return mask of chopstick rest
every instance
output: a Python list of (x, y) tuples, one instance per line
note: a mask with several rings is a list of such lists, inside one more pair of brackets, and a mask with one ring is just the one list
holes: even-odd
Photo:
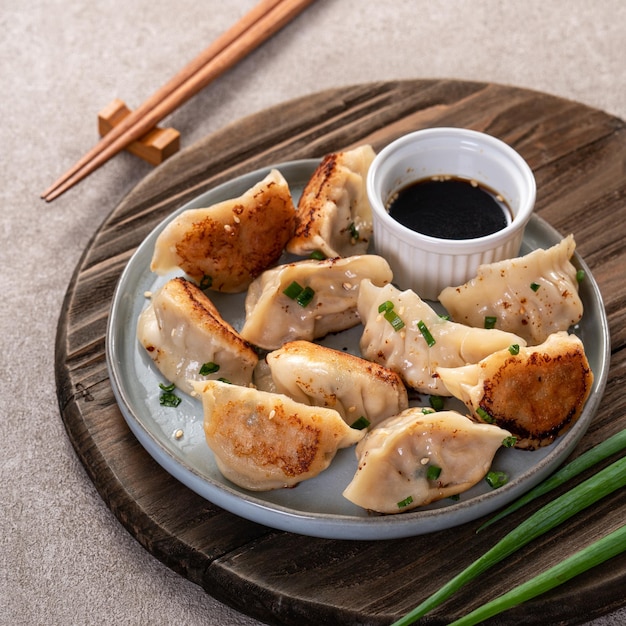
[[(154, 166), (158, 165), (178, 151), (180, 147), (180, 133), (172, 128), (163, 128), (156, 126), (138, 139), (130, 143), (125, 150)], [(121, 99), (115, 99), (98, 113), (98, 132), (102, 138), (132, 112)]]

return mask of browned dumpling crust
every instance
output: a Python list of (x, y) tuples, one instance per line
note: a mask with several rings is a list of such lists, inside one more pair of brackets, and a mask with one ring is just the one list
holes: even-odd
[(495, 353), (475, 365), (454, 369), (438, 368), (437, 372), (448, 389), (471, 408), (475, 419), (497, 425), (512, 432), (517, 438), (516, 447), (533, 450), (552, 443), (556, 437), (566, 432), (579, 418), (592, 387), (593, 377), (581, 339), (562, 331), (552, 334), (541, 346), (520, 348), (518, 354), (511, 354), (510, 350), (503, 350)]
[(241, 196), (206, 208), (185, 211), (171, 222), (158, 237), (151, 265), (152, 271), (163, 274), (178, 268), (182, 270), (204, 288), (227, 293), (233, 293), (245, 291), (252, 280), (277, 261), (282, 253), (295, 228), (295, 208), (287, 182), (278, 170), (272, 170), (264, 179)]
[(350, 150), (328, 154), (316, 169), (307, 184), (298, 203), (296, 227), (294, 235), (287, 245), (287, 250), (295, 255), (306, 256), (316, 250), (330, 258), (340, 256), (342, 257), (366, 253), (371, 240), (373, 231), (372, 211), (366, 192), (366, 179), (369, 168), (375, 156), (375, 152), (370, 145), (364, 145)]
[(277, 350), (269, 353), (266, 357), (275, 390), (305, 404), (330, 407), (339, 412), (348, 425), (361, 422), (361, 428), (372, 426), (386, 418), (408, 408), (408, 395), (400, 375), (380, 365), (354, 355), (310, 342), (300, 340), (287, 343)]
[(350, 446), (362, 439), (364, 432), (349, 427), (335, 410), (324, 407), (313, 407), (296, 402), (287, 396), (215, 381), (193, 383), (195, 391), (202, 399), (204, 412), (204, 427), (207, 443), (213, 452), (220, 472), (233, 483), (249, 490), (260, 491), (291, 487), (324, 471), (330, 464), (338, 449)]
[[(235, 384), (247, 385), (251, 382), (253, 371), (258, 361), (257, 353), (251, 345), (243, 339), (231, 325), (223, 319), (213, 303), (199, 287), (181, 276), (170, 280), (156, 293), (152, 295), (150, 303), (140, 314), (137, 327), (137, 338), (164, 377), (188, 394), (192, 389), (190, 381), (211, 378), (224, 378)], [(202, 365), (210, 361), (216, 369), (213, 374), (201, 375)]]

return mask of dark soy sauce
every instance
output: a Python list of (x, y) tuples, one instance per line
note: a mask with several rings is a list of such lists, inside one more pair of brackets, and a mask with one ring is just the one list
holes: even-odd
[(500, 196), (476, 182), (465, 179), (445, 176), (418, 180), (399, 190), (390, 200), (387, 207), (391, 217), (409, 229), (428, 236), (444, 239), (468, 239), (481, 237), (497, 232), (508, 225), (507, 215), (511, 215), (510, 209)]

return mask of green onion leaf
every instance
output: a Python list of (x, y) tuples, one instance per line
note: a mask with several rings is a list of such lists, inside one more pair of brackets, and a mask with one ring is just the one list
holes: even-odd
[(490, 470), (485, 477), (486, 482), (494, 489), (501, 487), (507, 483), (509, 479), (508, 475), (504, 471)]
[(511, 355), (518, 355), (520, 350), (520, 348), (519, 344), (511, 344), (508, 349)]
[(428, 346), (430, 347), (434, 346), (436, 342), (429, 330), (425, 324), (422, 320), (417, 322), (417, 326), (425, 340)]
[(436, 411), (441, 411), (444, 407), (444, 398), (441, 396), (434, 395), (430, 395), (429, 398), (429, 403), (432, 408)]
[(304, 288), (295, 281), (293, 281), (288, 287), (283, 290), (284, 294), (291, 299), (294, 300), (300, 295)]
[(366, 428), (370, 425), (370, 421), (364, 416), (361, 416), (351, 424), (350, 427), (357, 430), (362, 430)]
[(494, 329), (497, 322), (497, 317), (493, 316), (485, 316), (484, 321), (484, 328), (487, 329)]
[(301, 292), (295, 299), (300, 306), (304, 308), (310, 304), (315, 294), (314, 290), (310, 286), (306, 286)]
[(360, 239), (359, 238), (359, 232), (354, 223), (353, 221), (349, 226), (349, 230), (351, 239), (356, 240)]
[(521, 584), (495, 599), (483, 605), (461, 618), (452, 622), (449, 626), (474, 626), (508, 609), (527, 601), (560, 585), (580, 574), (626, 551), (626, 524), (596, 541), (540, 574)]
[(320, 250), (315, 250), (310, 254), (310, 258), (314, 260), (324, 260), (326, 259), (326, 255)]
[(221, 377), (217, 379), (220, 382), (228, 384), (232, 384), (230, 380), (229, 380), (225, 378)]
[(379, 305), (378, 310), (379, 314), (380, 313), (388, 312), (394, 308), (394, 303), (388, 300)]
[(565, 465), (550, 477), (543, 481), (479, 527), (476, 532), (480, 532), (511, 513), (521, 508), (528, 503), (561, 485), (591, 467), (616, 453), (626, 449), (626, 428), (585, 452), (569, 463)]
[(392, 310), (388, 310), (384, 312), (384, 316), (386, 320), (390, 323), (396, 332), (402, 329), (405, 325), (403, 321), (393, 309)]
[(576, 279), (579, 283), (583, 281), (585, 277), (585, 270), (581, 269), (579, 269), (576, 274)]
[(441, 474), (442, 468), (434, 465), (429, 465), (427, 469), (427, 479), (430, 480), (437, 480)]
[(219, 365), (213, 362), (205, 362), (201, 367), (199, 371), (199, 375), (205, 376), (219, 371), (220, 367)]
[(398, 508), (404, 508), (409, 505), (413, 502), (413, 498), (412, 496), (408, 496), (408, 497), (401, 501), (397, 503)]
[(514, 447), (517, 442), (517, 437), (515, 436), (507, 436), (504, 440), (503, 438), (502, 444), (503, 446), (509, 448)]
[(534, 282), (530, 284), (530, 288), (535, 292), (537, 292), (541, 285), (537, 283)]
[(164, 392), (160, 397), (159, 402), (160, 400), (160, 405), (168, 407), (176, 407), (182, 402), (181, 398), (170, 392)]
[(541, 508), (501, 539), (493, 547), (445, 584), (436, 592), (402, 618), (396, 621), (392, 626), (407, 626), (438, 606), (466, 584), (536, 538), (544, 534), (612, 492), (626, 486), (626, 457), (623, 457)]
[(170, 392), (174, 390), (177, 386), (173, 383), (166, 385), (162, 383), (159, 383), (159, 387), (162, 391), (166, 392)]
[(209, 289), (212, 285), (212, 277), (207, 275), (204, 275), (201, 280), (199, 284), (200, 289), (204, 290)]
[(493, 424), (496, 422), (495, 418), (488, 413), (484, 408), (480, 407), (478, 407), (475, 412), (480, 417), (482, 421), (489, 424)]

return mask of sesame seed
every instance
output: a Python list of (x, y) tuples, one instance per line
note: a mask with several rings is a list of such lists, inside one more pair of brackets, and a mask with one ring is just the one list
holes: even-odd
[(235, 215), (233, 217), (233, 221), (237, 224), (241, 223), (240, 222), (240, 220), (239, 216)]
[(174, 435), (177, 440), (181, 439), (183, 437), (184, 433), (182, 429), (177, 429)]
[(429, 457), (425, 457), (421, 459), (420, 462), (423, 465), (427, 465), (430, 461)]
[(224, 226), (224, 230), (228, 233), (230, 233), (232, 230), (232, 226), (229, 224), (225, 224)]
[(151, 298), (153, 294), (152, 293), (151, 291), (145, 291), (144, 293), (144, 297), (149, 299), (150, 298)]
[(268, 418), (271, 420), (276, 416), (276, 410), (274, 409), (272, 409), (269, 414)]

